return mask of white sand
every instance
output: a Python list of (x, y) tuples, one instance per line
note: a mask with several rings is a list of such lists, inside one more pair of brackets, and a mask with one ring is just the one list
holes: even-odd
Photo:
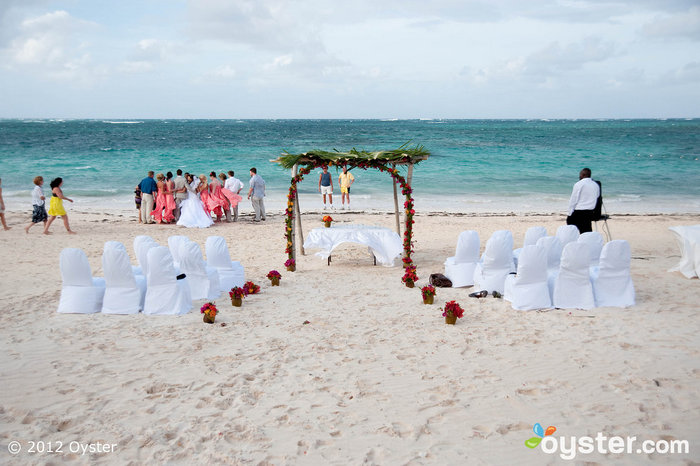
[[(524, 447), (535, 422), (558, 427), (555, 436), (635, 436), (641, 440), (689, 440), (691, 449), (688, 455), (601, 454), (577, 455), (576, 461), (633, 464), (643, 462), (684, 463), (700, 458), (700, 320), (697, 315), (700, 283), (666, 271), (680, 258), (668, 226), (700, 223), (700, 216), (621, 216), (609, 221), (614, 237), (632, 243), (632, 271), (639, 303), (631, 309), (603, 308), (587, 311), (516, 312), (501, 300), (467, 298), (470, 289), (439, 289), (435, 306), (422, 305), (419, 288), (407, 289), (401, 282), (402, 268), (373, 267), (364, 247), (350, 245), (335, 253), (331, 267), (314, 255), (299, 257), (297, 273), (284, 272), (283, 218), (279, 214), (262, 223), (223, 224), (207, 230), (189, 230), (167, 225), (140, 226), (132, 212), (109, 214), (71, 212), (71, 225), (80, 234), (69, 237), (58, 220), (50, 237), (42, 236), (37, 226), (28, 237), (23, 230), (27, 214), (8, 213), (13, 230), (0, 233), (0, 248), (4, 265), (0, 277), (2, 363), (0, 367), (0, 464), (88, 463), (149, 464), (169, 463), (376, 464), (535, 464), (563, 462), (560, 457)], [(84, 248), (96, 276), (101, 274), (101, 251), (105, 240), (123, 241), (135, 262), (131, 243), (137, 234), (148, 234), (164, 245), (171, 234), (185, 234), (202, 245), (209, 234), (226, 236), (233, 256), (246, 266), (246, 277), (262, 285), (262, 293), (248, 298), (241, 309), (232, 308), (227, 295), (216, 301), (221, 311), (215, 325), (202, 324), (198, 301), (190, 314), (180, 317), (60, 315), (55, 312), (60, 294), (59, 251), (66, 246)], [(416, 262), (422, 287), (432, 272), (442, 272), (445, 257), (452, 255), (459, 231), (477, 229), (483, 244), (494, 230), (511, 229), (518, 246), (528, 226), (545, 225), (551, 234), (564, 221), (562, 216), (450, 216), (419, 214), (416, 218)], [(454, 298), (467, 310), (455, 327), (445, 325), (438, 306)], [(337, 213), (337, 220), (393, 227), (393, 216)], [(116, 444), (115, 453), (71, 454), (71, 442)], [(29, 453), (30, 442), (63, 442), (63, 453)], [(283, 272), (282, 286), (272, 289), (264, 275), (273, 268)], [(320, 225), (320, 214), (305, 215), (305, 232)], [(6, 446), (13, 440), (21, 442), (23, 452), (11, 457)]]

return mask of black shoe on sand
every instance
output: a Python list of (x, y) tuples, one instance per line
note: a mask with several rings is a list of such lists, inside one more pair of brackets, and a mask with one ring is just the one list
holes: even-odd
[(488, 291), (486, 290), (480, 290), (482, 291), (470, 293), (468, 297), (481, 298), (488, 296)]

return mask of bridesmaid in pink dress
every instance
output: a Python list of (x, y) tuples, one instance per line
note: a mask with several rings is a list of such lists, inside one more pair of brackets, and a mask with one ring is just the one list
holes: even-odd
[[(243, 200), (241, 196), (224, 187), (221, 190), (222, 194), (227, 198), (230, 204), (230, 208), (235, 209), (240, 201)], [(220, 182), (225, 186), (226, 181), (227, 177), (224, 173), (220, 173), (219, 176)]]
[(171, 171), (166, 174), (165, 189), (165, 215), (167, 219), (167, 223), (172, 223), (174, 220), (174, 212), (176, 208), (176, 205), (174, 197), (174, 186), (173, 175)]
[(216, 206), (212, 209), (215, 213), (217, 217), (217, 221), (221, 221), (224, 211), (229, 211), (229, 201), (222, 192), (222, 187), (216, 176), (216, 172), (210, 172), (209, 193), (212, 204)]
[(155, 208), (151, 213), (155, 219), (157, 223), (167, 222), (167, 212), (164, 217), (163, 212), (166, 207), (165, 177), (162, 173), (156, 174), (157, 184), (157, 191)]
[(208, 185), (206, 177), (204, 174), (199, 176), (200, 183), (197, 187), (197, 191), (200, 195), (200, 199), (203, 205), (204, 209), (209, 216), (216, 206), (216, 204), (212, 202), (211, 198), (209, 194)]

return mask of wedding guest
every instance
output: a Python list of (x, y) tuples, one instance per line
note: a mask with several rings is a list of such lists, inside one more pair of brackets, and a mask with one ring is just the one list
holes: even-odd
[(147, 177), (140, 182), (139, 187), (142, 193), (142, 202), (141, 215), (142, 223), (150, 224), (155, 222), (151, 219), (150, 215), (154, 208), (154, 195), (157, 191), (157, 186), (155, 180), (153, 179), (154, 175), (154, 171), (149, 171)]
[(63, 199), (73, 203), (72, 199), (65, 197), (61, 189), (63, 182), (62, 178), (59, 177), (51, 181), (50, 186), (52, 190), (52, 196), (50, 202), (48, 213), (49, 217), (44, 229), (44, 234), (50, 234), (49, 229), (51, 225), (57, 216), (61, 216), (65, 227), (69, 234), (77, 234), (70, 229), (67, 213), (63, 205)]
[(138, 223), (142, 223), (141, 213), (142, 193), (139, 186), (136, 186), (134, 193), (135, 195), (134, 199), (137, 212), (138, 219)]
[(0, 220), (2, 224), (4, 230), (8, 230), (12, 228), (8, 226), (6, 222), (4, 211), (5, 211), (5, 206), (4, 201), (2, 195), (1, 178), (0, 181)]
[(187, 190), (185, 186), (187, 182), (185, 178), (181, 175), (183, 174), (181, 168), (176, 171), (177, 176), (173, 180), (174, 185), (173, 189), (174, 193), (175, 206), (174, 215), (175, 221), (179, 220), (181, 213), (181, 205), (183, 201), (187, 198)]
[(250, 169), (250, 187), (248, 195), (248, 199), (251, 199), (252, 205), (255, 212), (255, 222), (264, 221), (266, 220), (266, 216), (264, 203), (265, 189), (265, 182), (261, 176), (257, 175), (257, 171), (255, 167)]
[(36, 176), (33, 181), (35, 186), (32, 192), (32, 202), (33, 210), (31, 222), (28, 226), (25, 227), (25, 231), (28, 235), (30, 229), (39, 222), (43, 222), (45, 228), (47, 221), (47, 213), (45, 207), (45, 198), (42, 187), (44, 181), (42, 176)]
[[(240, 196), (240, 193), (244, 187), (243, 182), (234, 176), (234, 171), (228, 171), (228, 176), (224, 184), (224, 188), (237, 195)], [(235, 206), (232, 202), (233, 217), (233, 221), (236, 222), (238, 221), (238, 203), (235, 203)]]

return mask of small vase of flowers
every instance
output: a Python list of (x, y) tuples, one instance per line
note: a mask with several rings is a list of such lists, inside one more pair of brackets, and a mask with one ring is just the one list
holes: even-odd
[(287, 270), (287, 271), (294, 272), (296, 269), (296, 263), (294, 259), (288, 259), (284, 264)]
[(209, 303), (204, 304), (200, 309), (201, 314), (203, 314), (203, 322), (213, 324), (215, 320), (215, 317), (218, 312), (216, 305), (212, 302), (207, 302)]
[(322, 221), (324, 222), (324, 226), (328, 229), (331, 225), (332, 220), (333, 221), (332, 217), (328, 215), (324, 216), (323, 215)]
[(242, 307), (242, 301), (247, 294), (245, 289), (240, 287), (234, 287), (230, 290), (229, 294), (231, 298), (232, 305), (236, 307)]
[(243, 287), (243, 288), (246, 294), (246, 295), (257, 294), (260, 292), (260, 286), (251, 281), (246, 281)]
[(433, 285), (429, 285), (421, 288), (421, 291), (424, 305), (425, 304), (433, 304), (434, 302), (434, 298), (436, 294), (436, 290), (434, 286)]
[(271, 281), (271, 286), (279, 286), (281, 277), (281, 275), (278, 271), (274, 270), (272, 270), (267, 274), (267, 278)]
[(418, 279), (416, 272), (416, 266), (410, 266), (405, 269), (405, 273), (402, 280), (408, 288), (414, 288), (415, 283)]
[(458, 303), (453, 300), (446, 303), (443, 310), (443, 308), (439, 309), (444, 311), (442, 314), (445, 318), (445, 324), (455, 325), (457, 318), (462, 318), (464, 311)]

